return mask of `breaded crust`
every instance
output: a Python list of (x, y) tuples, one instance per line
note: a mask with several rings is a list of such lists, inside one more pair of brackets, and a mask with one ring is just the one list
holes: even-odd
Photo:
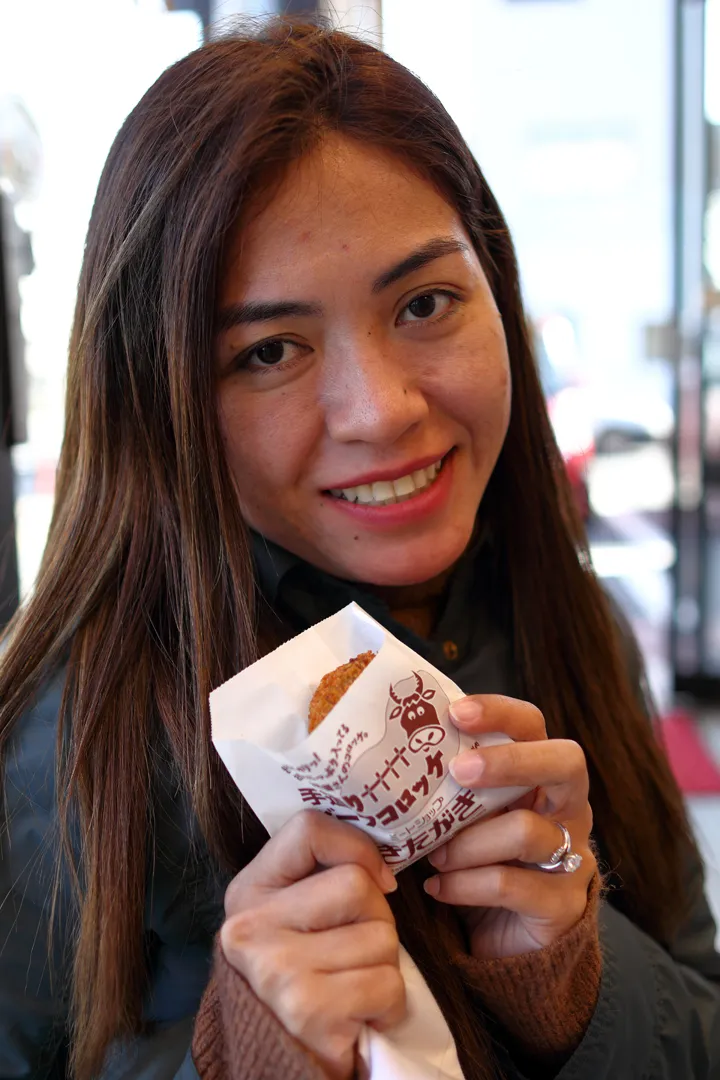
[(325, 675), (321, 680), (311, 700), (309, 707), (309, 720), (308, 727), (310, 733), (320, 724), (363, 670), (367, 667), (376, 654), (372, 651), (366, 651)]

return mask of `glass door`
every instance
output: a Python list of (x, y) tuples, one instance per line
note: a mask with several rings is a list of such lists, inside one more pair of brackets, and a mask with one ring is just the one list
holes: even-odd
[(678, 369), (678, 418), (675, 451), (677, 490), (675, 529), (677, 548), (675, 616), (673, 630), (673, 654), (676, 688), (701, 698), (720, 698), (720, 63), (720, 0), (682, 0), (678, 6), (677, 61), (677, 120), (676, 313)]

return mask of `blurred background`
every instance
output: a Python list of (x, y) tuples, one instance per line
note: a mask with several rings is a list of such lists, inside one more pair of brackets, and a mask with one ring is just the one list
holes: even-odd
[(55, 466), (62, 437), (67, 344), (86, 228), (102, 164), (123, 118), (162, 70), (240, 15), (320, 11), (353, 32), (367, 35), (417, 74), (437, 93), (461, 128), (505, 211), (514, 237), (551, 416), (580, 508), (587, 521), (594, 566), (629, 617), (641, 643), (673, 766), (685, 791), (707, 854), (712, 900), (720, 913), (720, 466), (720, 0), (442, 0), (275, 0), (0, 0), (0, 416), (0, 625), (33, 587), (52, 510)]

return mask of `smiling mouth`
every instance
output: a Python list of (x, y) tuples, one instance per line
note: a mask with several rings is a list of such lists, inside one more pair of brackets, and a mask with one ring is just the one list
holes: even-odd
[(424, 468), (390, 481), (384, 480), (342, 489), (330, 489), (329, 494), (334, 498), (371, 507), (381, 507), (410, 500), (428, 488), (435, 482), (449, 455), (448, 453), (434, 463)]

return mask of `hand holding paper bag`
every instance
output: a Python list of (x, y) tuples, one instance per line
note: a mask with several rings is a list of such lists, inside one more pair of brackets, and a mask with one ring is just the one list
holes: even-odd
[[(390, 889), (382, 859), (396, 871), (425, 856), (468, 825), (517, 799), (527, 787), (465, 790), (450, 776), (449, 763), (460, 750), (510, 741), (506, 735), (467, 736), (448, 719), (449, 704), (464, 696), (458, 687), (353, 604), (277, 649), (212, 693), (210, 702), (215, 746), (246, 799), (274, 838), (257, 859), (238, 876), (228, 895), (228, 920), (222, 934), (226, 954), (292, 1033), (317, 1055), (332, 1078), (350, 1076), (358, 1035), (362, 1059), (373, 1080), (462, 1080), (453, 1038), (434, 999), (408, 954), (399, 949), (391, 913), (383, 894)], [(329, 672), (368, 651), (376, 654), (315, 731), (308, 733), (308, 706), (318, 684)], [(399, 1024), (403, 1011), (407, 983), (407, 1018)], [(323, 813), (295, 816), (309, 808)], [(287, 851), (287, 865), (276, 856)], [(358, 830), (373, 838), (375, 847)]]
[(398, 1023), (405, 1016), (405, 989), (399, 966), (399, 945), (394, 920), (384, 894), (397, 888), (394, 879), (372, 842), (356, 829), (315, 812), (296, 815), (233, 881), (226, 896), (226, 920), (220, 937), (227, 960), (242, 973), (258, 997), (273, 1010), (288, 1031), (316, 1056), (330, 1080), (345, 1080), (355, 1073), (355, 1048), (364, 1022), (381, 1031)]

